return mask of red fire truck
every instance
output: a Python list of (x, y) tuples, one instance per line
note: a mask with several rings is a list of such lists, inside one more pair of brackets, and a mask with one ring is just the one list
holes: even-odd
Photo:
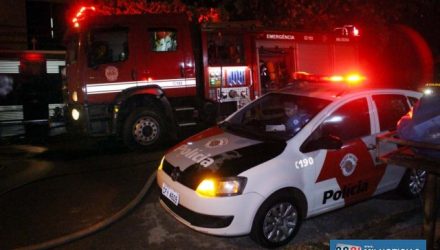
[(67, 36), (67, 60), (66, 68), (68, 125), (90, 135), (115, 135), (123, 139), (124, 143), (130, 147), (149, 148), (156, 146), (168, 137), (176, 138), (185, 127), (211, 123), (233, 112), (251, 100), (269, 91), (281, 88), (293, 78), (294, 72), (301, 71), (316, 74), (344, 74), (358, 69), (358, 48), (356, 27), (343, 27), (342, 31), (325, 34), (263, 30), (254, 25), (239, 23), (226, 23), (206, 25), (194, 24), (183, 14), (159, 14), (103, 16), (93, 15), (93, 8), (83, 8), (73, 20), (74, 26)]

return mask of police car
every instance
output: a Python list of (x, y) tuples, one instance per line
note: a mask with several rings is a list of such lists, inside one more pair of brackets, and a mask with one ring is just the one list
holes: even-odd
[[(214, 235), (231, 236), (248, 234), (258, 243), (267, 247), (276, 247), (288, 243), (296, 234), (303, 219), (336, 209), (399, 187), (407, 194), (417, 196), (423, 189), (427, 174), (422, 171), (410, 171), (405, 168), (393, 165), (387, 165), (377, 160), (376, 135), (394, 129), (401, 116), (405, 115), (413, 104), (421, 97), (420, 93), (406, 90), (349, 88), (323, 82), (299, 82), (283, 90), (266, 94), (233, 114), (223, 122), (191, 137), (170, 149), (163, 158), (157, 171), (157, 181), (162, 191), (160, 201), (163, 207), (179, 221), (195, 230)], [(291, 106), (296, 104), (299, 115), (294, 129), (286, 123), (292, 118), (286, 116), (285, 106)], [(393, 145), (380, 145), (381, 155), (393, 150)]]

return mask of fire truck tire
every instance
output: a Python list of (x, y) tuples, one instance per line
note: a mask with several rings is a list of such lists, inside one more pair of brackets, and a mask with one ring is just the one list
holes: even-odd
[(124, 124), (122, 134), (123, 140), (125, 145), (132, 149), (152, 149), (156, 147), (165, 141), (166, 134), (165, 123), (160, 112), (155, 109), (142, 107), (134, 109), (127, 118)]

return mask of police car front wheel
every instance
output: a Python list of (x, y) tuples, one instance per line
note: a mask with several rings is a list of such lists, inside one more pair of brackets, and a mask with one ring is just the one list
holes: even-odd
[(285, 192), (277, 193), (268, 198), (260, 207), (254, 219), (253, 225), (251, 233), (251, 238), (263, 246), (271, 248), (274, 247), (278, 247), (286, 244), (294, 238), (300, 226), (302, 219), (300, 212), (302, 210), (298, 207), (299, 203), (291, 194)]

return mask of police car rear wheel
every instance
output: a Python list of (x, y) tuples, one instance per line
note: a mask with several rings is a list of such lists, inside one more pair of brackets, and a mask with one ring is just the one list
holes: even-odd
[(262, 205), (255, 216), (251, 234), (251, 238), (263, 246), (268, 247), (278, 247), (286, 244), (293, 239), (297, 232), (301, 223), (302, 218), (299, 211), (301, 211), (297, 204), (296, 199), (292, 198), (292, 194), (285, 192), (277, 193), (267, 199)]
[(161, 143), (164, 139), (164, 135), (163, 122), (161, 116), (154, 109), (144, 108), (137, 108), (131, 112), (126, 121), (124, 125), (123, 138), (125, 144), (129, 147), (133, 149), (150, 149), (156, 146)]
[(404, 195), (410, 198), (412, 198), (416, 197), (421, 194), (424, 188), (427, 178), (427, 172), (423, 170), (409, 169), (406, 173), (402, 179), (400, 186), (400, 188)]

